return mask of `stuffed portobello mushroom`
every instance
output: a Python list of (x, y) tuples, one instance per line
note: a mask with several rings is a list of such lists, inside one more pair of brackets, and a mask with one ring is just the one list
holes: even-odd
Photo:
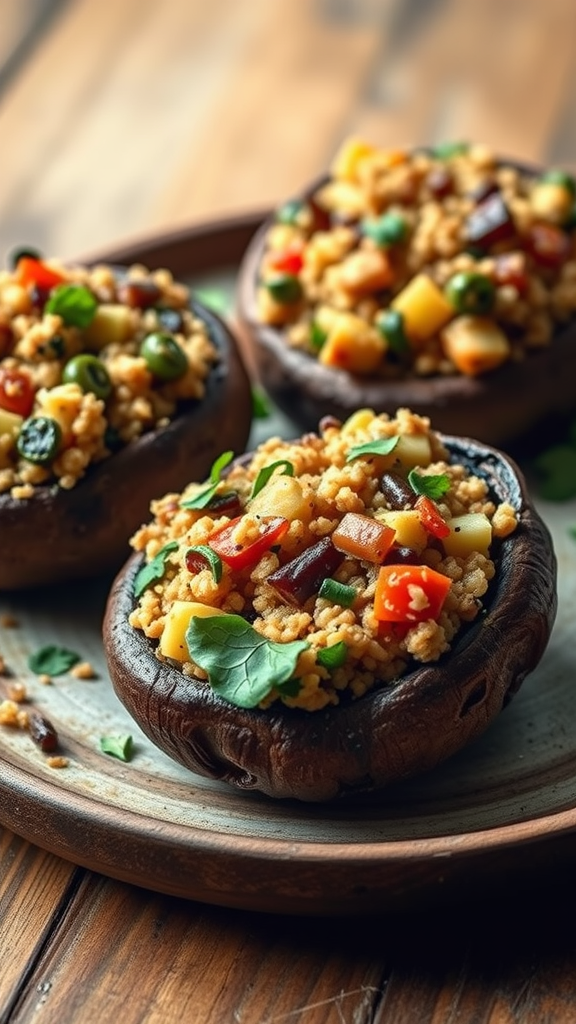
[(255, 236), (242, 263), (237, 308), (266, 389), (303, 429), (313, 429), (322, 415), (348, 416), (355, 408), (366, 406), (390, 413), (403, 406), (430, 417), (437, 429), (503, 446), (521, 437), (547, 415), (571, 408), (576, 400), (576, 185), (573, 177), (563, 171), (531, 169), (497, 157), (486, 146), (461, 144), (411, 152), (384, 150), (353, 138), (343, 145), (326, 177), (274, 211)]
[(166, 270), (149, 271), (146, 267), (71, 266), (23, 253), (12, 270), (0, 274), (0, 590), (35, 586), (117, 570), (123, 560), (130, 535), (148, 517), (151, 498), (165, 490), (182, 488), (193, 475), (204, 476), (223, 444), (245, 444), (251, 423), (251, 388), (233, 337), (218, 316), (190, 298), (189, 291)]
[(429, 421), (403, 408), (393, 418), (364, 408), (343, 423), (331, 417), (321, 422), (318, 431), (289, 442), (274, 437), (237, 461), (224, 452), (204, 484), (190, 484), (181, 494), (169, 493), (152, 504), (153, 518), (133, 536), (134, 553), (113, 584), (104, 621), (104, 641), (112, 682), (120, 699), (154, 744), (195, 772), (276, 797), (320, 801), (372, 790), (435, 766), (483, 731), (538, 662), (547, 643), (556, 612), (556, 564), (549, 533), (531, 503), (518, 467), (502, 453), (481, 443), (437, 434)]

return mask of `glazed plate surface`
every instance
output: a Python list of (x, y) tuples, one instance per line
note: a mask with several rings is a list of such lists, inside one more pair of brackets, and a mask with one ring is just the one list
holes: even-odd
[[(293, 913), (359, 913), (390, 910), (500, 884), (510, 877), (532, 877), (568, 863), (576, 850), (576, 725), (574, 624), (576, 616), (576, 501), (553, 504), (540, 501), (537, 506), (553, 535), (559, 566), (559, 613), (546, 656), (505, 711), (478, 741), (426, 776), (390, 788), (377, 797), (326, 805), (308, 805), (272, 800), (196, 776), (168, 759), (145, 738), (113, 695), (99, 635), (109, 579), (52, 590), (0, 596), (0, 651), (13, 678), (24, 681), (31, 703), (54, 723), (69, 766), (62, 769), (49, 768), (46, 757), (23, 731), (0, 728), (0, 823), (40, 846), (96, 871), (155, 890), (224, 906)], [(190, 229), (166, 239), (145, 241), (104, 257), (163, 264), (186, 277), (205, 303), (231, 307), (235, 267), (258, 219), (247, 219)], [(96, 679), (80, 680), (64, 674), (45, 687), (28, 669), (29, 653), (50, 642), (71, 648), (96, 669)], [(132, 761), (125, 763), (100, 752), (101, 736), (131, 734), (135, 743)], [(287, 437), (298, 433), (286, 418), (277, 414), (255, 422), (250, 446), (275, 432)], [(0, 697), (12, 680), (1, 677)], [(17, 625), (5, 625), (8, 615)]]

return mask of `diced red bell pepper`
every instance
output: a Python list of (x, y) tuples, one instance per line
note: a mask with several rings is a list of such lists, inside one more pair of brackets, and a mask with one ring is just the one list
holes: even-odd
[(446, 538), (450, 533), (450, 528), (440, 513), (434, 501), (426, 495), (420, 495), (415, 503), (415, 508), (418, 512), (422, 525), (427, 532), (438, 539)]
[(261, 517), (258, 537), (248, 544), (238, 543), (236, 531), (243, 518), (238, 516), (220, 528), (208, 538), (207, 544), (233, 569), (241, 570), (256, 563), (287, 531), (290, 525), (288, 519), (280, 516), (268, 517)]
[(29, 377), (17, 370), (0, 367), (0, 408), (26, 418), (30, 415), (34, 402), (34, 389)]
[(267, 261), (271, 269), (281, 272), (297, 275), (303, 267), (303, 260), (302, 249), (300, 245), (291, 245), (284, 249), (272, 252), (269, 255)]
[(383, 622), (394, 622), (415, 623), (437, 619), (451, 586), (451, 580), (427, 566), (401, 564), (382, 566), (379, 571), (375, 593), (374, 612), (377, 619)]
[(67, 279), (62, 275), (48, 266), (43, 262), (33, 257), (26, 256), (22, 256), (18, 261), (15, 274), (17, 282), (24, 286), (35, 285), (42, 289), (50, 289), (64, 282)]
[(544, 223), (535, 223), (529, 230), (526, 241), (526, 248), (535, 261), (541, 266), (552, 269), (557, 269), (570, 258), (572, 250), (570, 238), (563, 230), (555, 225)]

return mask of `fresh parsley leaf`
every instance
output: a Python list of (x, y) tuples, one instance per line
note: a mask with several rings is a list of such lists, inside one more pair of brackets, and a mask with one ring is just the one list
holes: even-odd
[(349, 462), (359, 457), (366, 456), (379, 456), (386, 455), (393, 451), (399, 440), (399, 435), (387, 438), (375, 439), (375, 440), (351, 447), (348, 452), (345, 460)]
[(289, 460), (279, 460), (261, 469), (258, 474), (254, 483), (250, 497), (251, 500), (258, 494), (270, 479), (276, 470), (281, 470), (280, 475), (294, 476), (294, 466)]
[(271, 412), (270, 405), (268, 397), (261, 387), (254, 386), (252, 389), (252, 407), (253, 417), (256, 419), (265, 419), (269, 417)]
[(346, 660), (348, 652), (347, 644), (343, 641), (340, 641), (331, 646), (323, 648), (317, 651), (316, 660), (319, 664), (328, 669), (332, 670), (342, 666)]
[(221, 558), (212, 548), (207, 545), (197, 545), (187, 549), (185, 558), (187, 566), (190, 570), (197, 555), (198, 561), (206, 563), (212, 571), (213, 578), (215, 583), (219, 583), (222, 577), (223, 566)]
[(226, 451), (219, 456), (212, 465), (209, 477), (210, 483), (208, 487), (191, 498), (185, 500), (180, 503), (181, 507), (189, 509), (202, 509), (208, 506), (219, 484), (223, 470), (228, 466), (232, 459), (234, 454), (232, 451)]
[(417, 495), (423, 495), (437, 501), (449, 490), (450, 484), (450, 477), (446, 474), (433, 474), (427, 475), (419, 473), (413, 469), (408, 473), (408, 482)]
[(110, 736), (104, 736), (100, 738), (100, 748), (102, 752), (108, 754), (121, 760), (127, 762), (131, 759), (133, 751), (133, 739), (131, 735), (127, 734), (126, 735)]
[(67, 672), (80, 661), (80, 655), (73, 651), (64, 647), (56, 645), (46, 645), (30, 655), (28, 661), (28, 665), (31, 671), (39, 675), (58, 676)]
[(208, 673), (209, 682), (215, 692), (233, 705), (243, 708), (254, 708), (275, 688), (280, 687), (293, 677), (298, 657), (308, 646), (305, 641), (292, 641), (284, 644), (272, 641), (261, 635), (242, 617), (233, 614), (204, 617), (192, 617), (186, 633), (186, 641), (191, 659)]
[(58, 285), (52, 290), (45, 307), (45, 311), (60, 316), (66, 325), (85, 329), (92, 322), (98, 305), (98, 301), (93, 293), (88, 288), (80, 284), (71, 283)]
[(138, 599), (142, 594), (151, 584), (161, 580), (164, 575), (166, 563), (169, 554), (178, 548), (178, 542), (172, 541), (162, 547), (155, 557), (148, 563), (141, 568), (137, 574), (134, 581), (134, 595)]

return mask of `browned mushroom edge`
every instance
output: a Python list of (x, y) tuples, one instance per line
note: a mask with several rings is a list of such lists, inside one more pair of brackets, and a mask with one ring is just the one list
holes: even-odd
[(49, 485), (37, 487), (31, 498), (16, 500), (8, 494), (0, 496), (0, 591), (27, 588), (117, 571), (126, 557), (130, 535), (149, 517), (150, 500), (170, 491), (179, 491), (192, 479), (204, 479), (214, 459), (225, 449), (244, 451), (250, 428), (252, 413), (251, 385), (235, 340), (227, 326), (216, 314), (194, 301), (191, 306), (195, 314), (205, 322), (219, 356), (206, 381), (206, 391), (203, 400), (185, 403), (167, 427), (149, 432), (89, 470), (84, 478), (70, 491)]
[[(455, 436), (470, 436), (491, 444), (504, 446), (520, 438), (550, 415), (571, 411), (576, 401), (576, 321), (571, 322), (557, 331), (549, 347), (532, 353), (522, 362), (505, 364), (496, 370), (475, 378), (458, 375), (387, 382), (367, 378), (321, 364), (314, 356), (287, 345), (284, 330), (259, 322), (256, 301), (258, 276), (267, 234), (273, 219), (272, 213), (258, 230), (249, 244), (239, 270), (237, 294), (237, 313), (239, 324), (254, 358), (263, 385), (277, 404), (304, 431), (313, 429), (323, 415), (333, 415), (344, 420), (357, 408), (366, 407), (393, 415), (399, 407), (410, 408), (413, 412), (430, 418), (436, 429)], [(309, 198), (327, 179), (322, 177), (301, 192), (301, 198)], [(506, 159), (509, 164), (530, 175), (538, 175), (539, 169)]]
[(396, 682), (333, 708), (312, 713), (275, 706), (267, 710), (241, 710), (215, 695), (208, 684), (183, 675), (179, 670), (155, 658), (155, 644), (129, 625), (128, 618), (134, 606), (133, 583), (143, 557), (135, 554), (118, 575), (109, 597), (104, 624), (104, 645), (115, 692), (147, 736), (168, 755), (199, 774), (224, 781), (243, 790), (257, 790), (274, 797), (316, 801), (375, 791), (387, 784), (430, 769), (479, 735), (503, 708), (541, 658), (549, 638), (556, 612), (556, 561), (549, 531), (533, 506), (518, 466), (504, 454), (470, 439), (442, 438), (453, 458), (488, 481), (494, 500), (509, 502), (518, 512), (519, 524), (515, 533), (494, 545), (497, 572), (485, 601), (485, 610), (471, 626), (462, 631), (452, 650), (436, 663), (417, 668)]

